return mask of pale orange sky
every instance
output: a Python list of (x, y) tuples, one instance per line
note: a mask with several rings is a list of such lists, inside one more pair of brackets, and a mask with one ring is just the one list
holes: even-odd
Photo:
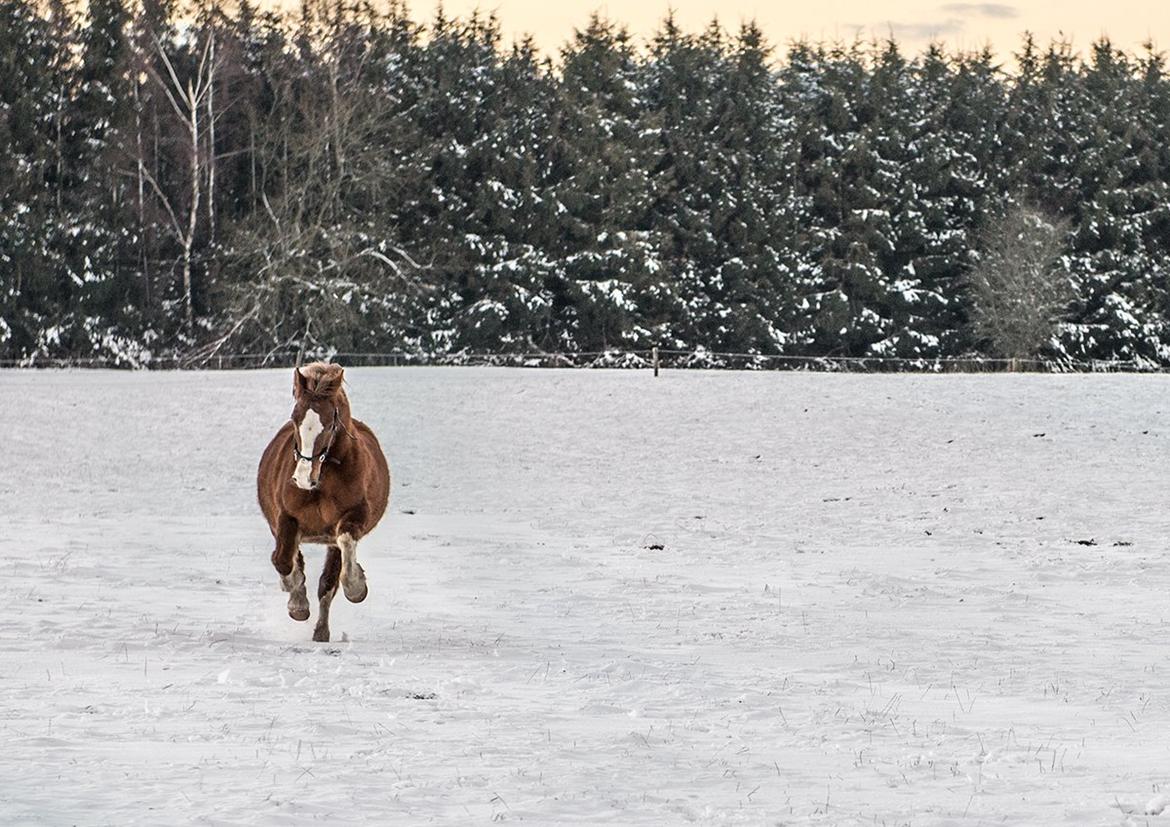
[[(916, 52), (934, 38), (961, 50), (979, 49), (990, 43), (997, 53), (1005, 57), (1018, 47), (1022, 31), (1033, 31), (1042, 43), (1063, 33), (1083, 53), (1096, 38), (1107, 33), (1118, 46), (1134, 52), (1149, 38), (1162, 48), (1170, 47), (1170, 0), (1111, 0), (993, 0), (820, 0), (789, 4), (756, 0), (654, 0), (650, 2), (600, 3), (595, 0), (444, 0), (443, 7), (450, 16), (464, 16), (477, 8), (498, 13), (508, 42), (526, 32), (533, 34), (542, 49), (555, 54), (575, 29), (584, 26), (593, 10), (626, 24), (641, 43), (653, 31), (671, 6), (684, 29), (700, 30), (717, 14), (726, 29), (735, 30), (741, 22), (755, 17), (772, 44), (780, 47), (796, 38), (851, 40), (859, 31), (865, 38), (886, 36), (892, 31), (909, 52)], [(415, 19), (427, 20), (436, 6), (415, 0), (411, 5)]]

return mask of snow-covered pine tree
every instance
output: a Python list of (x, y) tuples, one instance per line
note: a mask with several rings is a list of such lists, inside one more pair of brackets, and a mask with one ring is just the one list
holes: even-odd
[(132, 155), (124, 143), (133, 131), (132, 59), (127, 28), (130, 15), (122, 0), (93, 0), (87, 4), (85, 22), (79, 32), (80, 60), (71, 66), (73, 97), (62, 130), (62, 191), (53, 241), (65, 273), (76, 286), (70, 315), (75, 355), (107, 359), (116, 364), (146, 365), (151, 356), (150, 343), (144, 325), (142, 278), (133, 256), (138, 244), (133, 192), (127, 175)]
[(642, 220), (659, 271), (638, 297), (644, 326), (650, 338), (668, 348), (692, 348), (707, 345), (708, 336), (728, 313), (716, 284), (719, 255), (709, 219), (720, 187), (719, 175), (725, 166), (719, 148), (707, 130), (714, 124), (718, 83), (722, 77), (725, 43), (721, 30), (714, 22), (701, 37), (683, 32), (671, 13), (654, 36), (644, 63), (643, 102), (639, 130), (645, 138), (639, 163), (648, 173), (649, 202)]
[(817, 355), (883, 356), (890, 349), (885, 342), (893, 331), (892, 304), (894, 289), (885, 269), (895, 250), (887, 192), (895, 188), (900, 174), (897, 157), (882, 157), (883, 144), (888, 155), (898, 155), (881, 130), (896, 129), (902, 114), (888, 108), (896, 105), (905, 62), (891, 43), (879, 56), (882, 74), (871, 76), (864, 47), (858, 42), (849, 47), (835, 46), (830, 52), (799, 45), (793, 49), (785, 77), (786, 97), (795, 112), (801, 151), (797, 163), (796, 196), (808, 201), (803, 227), (799, 287), (803, 323), (795, 335), (806, 353)]
[[(68, 77), (64, 70), (63, 49), (53, 38), (53, 26), (24, 0), (0, 0), (0, 145), (6, 149), (0, 155), (0, 357), (10, 359), (40, 356), (59, 357), (72, 351), (68, 328), (61, 323), (73, 306), (73, 283), (65, 274), (51, 242), (57, 211), (61, 124), (68, 101)], [(58, 5), (57, 15), (65, 10)]]
[(781, 97), (770, 66), (771, 50), (755, 23), (743, 24), (722, 65), (725, 78), (715, 92), (718, 105), (710, 134), (720, 149), (716, 159), (724, 165), (715, 171), (722, 186), (717, 189), (710, 221), (718, 256), (713, 283), (725, 314), (707, 334), (707, 345), (714, 349), (767, 354), (785, 353), (789, 342), (788, 332), (795, 295), (795, 255), (798, 219), (792, 210), (794, 139), (792, 123), (783, 110)]
[(647, 173), (640, 160), (647, 156), (650, 137), (638, 127), (642, 93), (640, 67), (627, 31), (595, 14), (562, 50), (552, 168), (544, 220), (557, 239), (547, 242), (560, 255), (550, 284), (553, 304), (550, 333), (538, 342), (549, 349), (595, 352), (614, 347), (648, 347), (655, 343), (653, 334), (640, 325), (639, 294), (654, 287), (661, 272), (642, 220), (649, 206)]
[(553, 87), (549, 67), (539, 59), (531, 42), (517, 44), (506, 59), (500, 59), (500, 28), (496, 19), (474, 16), (463, 24), (438, 16), (424, 54), (429, 85), (422, 91), (417, 113), (426, 132), (432, 187), (422, 204), (440, 287), (430, 312), (437, 325), (435, 344), (440, 350), (528, 350), (536, 345), (532, 338), (548, 328), (552, 297), (546, 285), (553, 267), (552, 256), (536, 244), (539, 219), (546, 211), (542, 189), (549, 172)]
[(1145, 338), (1152, 346), (1157, 365), (1170, 365), (1170, 277), (1170, 141), (1157, 139), (1170, 133), (1170, 77), (1167, 73), (1165, 55), (1155, 49), (1152, 43), (1147, 44), (1136, 68), (1137, 83), (1135, 93), (1138, 99), (1137, 111), (1140, 115), (1140, 130), (1146, 137), (1136, 153), (1142, 183), (1134, 188), (1135, 201), (1142, 217), (1143, 239), (1150, 263), (1150, 270), (1146, 277), (1151, 309), (1162, 332)]
[(1082, 359), (1110, 359), (1156, 363), (1167, 344), (1170, 327), (1161, 309), (1159, 277), (1164, 278), (1164, 257), (1148, 243), (1158, 236), (1149, 234), (1150, 225), (1165, 208), (1166, 181), (1158, 178), (1155, 157), (1165, 143), (1165, 132), (1153, 131), (1136, 68), (1105, 39), (1094, 44), (1091, 61), (1078, 72), (1066, 74), (1067, 83), (1075, 85), (1080, 93), (1057, 98), (1065, 107), (1060, 122), (1072, 125), (1077, 139), (1069, 142), (1069, 156), (1061, 160), (1077, 189), (1072, 214), (1077, 223), (1068, 257), (1070, 274), (1078, 286), (1078, 298), (1060, 337), (1061, 355)]
[(930, 358), (960, 355), (968, 350), (965, 276), (973, 262), (974, 247), (972, 232), (999, 190), (995, 170), (983, 160), (994, 156), (999, 126), (1003, 119), (1003, 91), (989, 51), (951, 58), (935, 43), (917, 60), (906, 75), (906, 154), (902, 160), (899, 190), (892, 202), (897, 259), (893, 264), (895, 330), (888, 341), (892, 354), (906, 358)]
[(666, 345), (755, 353), (777, 353), (788, 343), (782, 320), (791, 295), (791, 239), (795, 231), (789, 195), (790, 134), (769, 66), (769, 49), (756, 25), (746, 24), (732, 41), (715, 21), (700, 37), (683, 34), (669, 16), (654, 40), (646, 64), (646, 86), (643, 134), (654, 138), (645, 167), (649, 169), (652, 200), (646, 217), (647, 227), (661, 247), (662, 278), (649, 291), (648, 319), (658, 322), (651, 335)]

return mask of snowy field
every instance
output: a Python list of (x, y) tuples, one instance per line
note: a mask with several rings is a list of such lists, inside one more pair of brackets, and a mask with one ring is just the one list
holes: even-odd
[[(290, 371), (222, 373), (1, 372), (0, 559), (0, 823), (82, 825), (359, 823), (864, 824), (1170, 824), (1170, 713), (1170, 376), (846, 376), (775, 373), (550, 371), (409, 368), (348, 370), (353, 410), (379, 433), (396, 477), (388, 518), (358, 549), (371, 589), (364, 605), (334, 601), (332, 644), (311, 643), (312, 624), (290, 621), (269, 557), (272, 542), (254, 500), (254, 468), (267, 439), (290, 412)], [(306, 547), (311, 595), (324, 555)]]

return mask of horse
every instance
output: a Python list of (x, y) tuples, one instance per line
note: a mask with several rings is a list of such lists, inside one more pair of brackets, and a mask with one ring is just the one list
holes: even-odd
[(327, 545), (327, 554), (318, 588), (319, 614), (312, 640), (325, 643), (330, 640), (329, 609), (340, 582), (348, 601), (360, 604), (369, 594), (364, 570), (357, 560), (357, 543), (375, 527), (388, 508), (391, 480), (388, 464), (375, 433), (364, 423), (353, 418), (343, 385), (344, 369), (336, 364), (317, 362), (294, 369), (293, 395), (294, 405), (291, 417), (277, 432), (264, 451), (257, 472), (258, 501), (276, 543), (271, 559), (284, 591), (288, 592), (288, 614), (297, 622), (310, 618), (301, 543)]

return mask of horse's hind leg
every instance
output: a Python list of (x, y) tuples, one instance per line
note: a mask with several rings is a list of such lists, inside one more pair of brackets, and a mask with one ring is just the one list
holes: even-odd
[(304, 562), (299, 546), (297, 523), (291, 517), (284, 515), (279, 519), (276, 540), (276, 547), (272, 556), (272, 562), (281, 577), (281, 588), (289, 593), (288, 610), (290, 617), (299, 621), (307, 620), (310, 613), (305, 585)]
[(319, 605), (319, 615), (313, 635), (313, 641), (326, 642), (330, 641), (329, 616), (330, 607), (338, 587), (341, 570), (341, 550), (336, 546), (329, 546), (318, 589)]

